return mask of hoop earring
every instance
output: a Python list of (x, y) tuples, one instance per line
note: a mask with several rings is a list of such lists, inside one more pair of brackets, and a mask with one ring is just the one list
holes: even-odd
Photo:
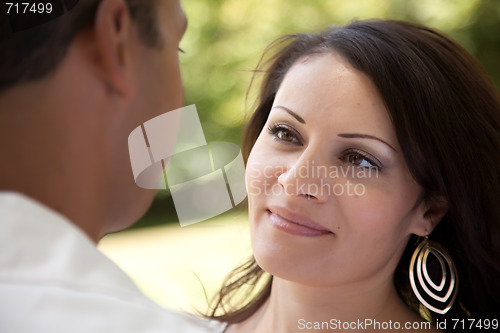
[[(431, 241), (427, 237), (418, 245), (414, 252), (410, 263), (409, 274), (410, 283), (414, 293), (420, 302), (430, 310), (440, 314), (445, 314), (452, 306), (456, 298), (458, 291), (458, 275), (454, 264), (448, 252), (438, 243)], [(438, 286), (429, 276), (428, 261), (430, 253), (437, 259), (441, 268), (441, 280)], [(450, 277), (448, 282), (448, 273)]]

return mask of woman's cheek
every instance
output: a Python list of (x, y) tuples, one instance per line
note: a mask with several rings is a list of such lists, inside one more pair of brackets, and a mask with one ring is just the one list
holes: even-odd
[(387, 200), (376, 191), (367, 187), (365, 190), (363, 195), (352, 197), (344, 197), (344, 202), (343, 206), (346, 214), (349, 218), (351, 226), (356, 226), (361, 231), (380, 232), (380, 230), (386, 230), (391, 224), (396, 223), (394, 214), (393, 213), (397, 205), (397, 202), (392, 200)]
[(245, 175), (245, 179), (247, 190), (249, 197), (252, 196), (260, 195), (262, 191), (262, 173), (261, 166), (253, 162), (253, 160), (249, 159), (246, 168)]
[(246, 168), (246, 174), (245, 174), (247, 190), (249, 195), (269, 195), (272, 191), (273, 185), (276, 185), (278, 177), (284, 172), (284, 168), (280, 162), (271, 154), (264, 155), (260, 154), (251, 154), (248, 160)]
[(258, 179), (250, 178), (252, 179), (247, 179), (246, 185), (247, 187), (247, 191), (249, 196), (254, 197), (262, 195), (265, 189), (262, 186), (262, 182)]

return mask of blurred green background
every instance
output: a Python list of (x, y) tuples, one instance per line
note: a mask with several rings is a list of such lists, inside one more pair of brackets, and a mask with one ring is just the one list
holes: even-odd
[[(185, 105), (196, 104), (207, 141), (227, 141), (239, 144), (242, 126), (251, 110), (252, 94), (246, 104), (245, 97), (252, 73), (265, 47), (276, 38), (289, 33), (319, 31), (331, 24), (342, 25), (354, 19), (377, 18), (393, 18), (422, 23), (441, 30), (456, 39), (480, 60), (498, 87), (500, 83), (500, 0), (183, 0), (182, 4), (188, 18), (188, 29), (180, 46), (186, 53), (180, 55), (185, 87)], [(135, 228), (177, 221), (174, 206), (167, 191), (160, 191), (150, 211)]]

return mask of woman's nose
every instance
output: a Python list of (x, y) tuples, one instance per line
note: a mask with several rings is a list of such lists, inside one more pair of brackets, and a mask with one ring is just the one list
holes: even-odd
[(321, 202), (323, 202), (327, 200), (331, 191), (331, 181), (328, 176), (328, 166), (324, 163), (308, 158), (305, 156), (300, 158), (284, 170), (284, 172), (279, 175), (277, 181), (286, 195), (289, 196), (300, 197)]

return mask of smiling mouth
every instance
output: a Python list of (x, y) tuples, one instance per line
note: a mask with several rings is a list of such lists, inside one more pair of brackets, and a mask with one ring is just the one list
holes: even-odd
[(267, 214), (268, 220), (271, 225), (279, 230), (292, 235), (313, 237), (326, 235), (334, 233), (328, 230), (314, 222), (304, 221), (296, 221), (286, 218), (282, 216), (277, 213), (267, 209)]

